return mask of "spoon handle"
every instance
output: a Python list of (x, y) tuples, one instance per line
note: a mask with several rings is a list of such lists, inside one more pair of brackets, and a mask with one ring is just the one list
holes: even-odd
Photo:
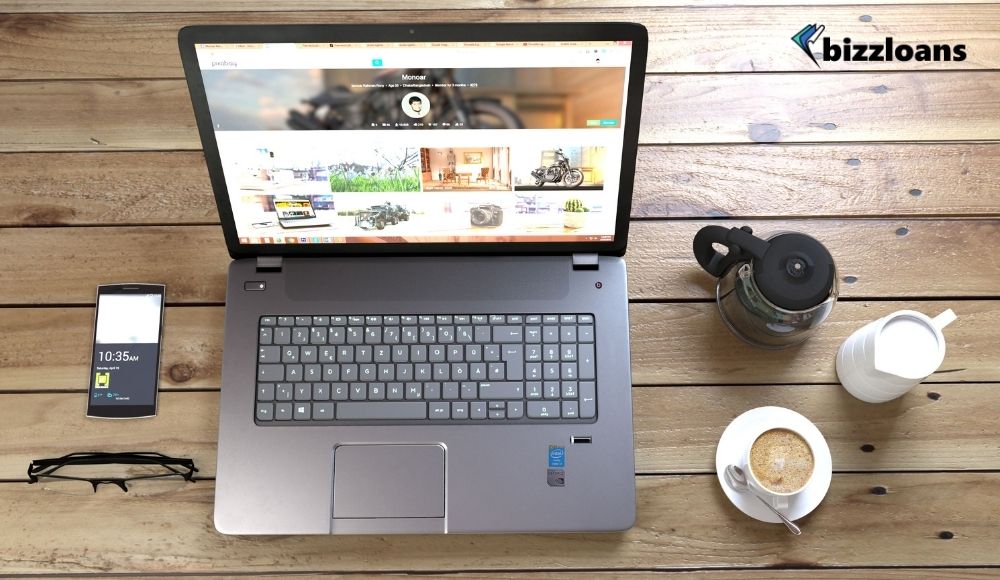
[(795, 535), (801, 535), (801, 529), (767, 501), (754, 493), (755, 497), (770, 509), (773, 513), (779, 517), (789, 531), (790, 532)]

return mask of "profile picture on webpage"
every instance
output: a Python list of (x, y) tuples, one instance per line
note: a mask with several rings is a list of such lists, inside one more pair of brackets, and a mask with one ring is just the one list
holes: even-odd
[(430, 105), (429, 100), (424, 94), (417, 92), (411, 92), (404, 96), (401, 103), (403, 112), (409, 117), (417, 119), (422, 118), (430, 112)]

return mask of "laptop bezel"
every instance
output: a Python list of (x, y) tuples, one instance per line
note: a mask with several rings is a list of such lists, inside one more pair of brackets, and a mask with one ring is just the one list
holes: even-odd
[[(637, 23), (511, 23), (315, 25), (202, 25), (183, 27), (178, 34), (179, 48), (212, 186), (228, 251), (234, 259), (264, 256), (473, 255), (511, 255), (592, 253), (623, 255), (626, 249), (631, 206), (648, 41), (646, 29)], [(592, 41), (609, 40), (632, 41), (632, 54), (627, 85), (622, 160), (614, 240), (610, 242), (498, 242), (405, 243), (395, 244), (369, 243), (240, 244), (196, 51), (196, 44), (217, 43), (407, 42), (512, 41), (574, 41)]]

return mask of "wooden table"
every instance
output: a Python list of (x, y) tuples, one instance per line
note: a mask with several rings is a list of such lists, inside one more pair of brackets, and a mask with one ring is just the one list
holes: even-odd
[[(692, 6), (670, 0), (571, 0), (555, 10), (553, 0), (469, 0), (460, 11), (451, 0), (420, 0), (421, 11), (396, 11), (396, 1), (346, 0), (335, 5), (317, 0), (265, 1), (3, 0), (0, 80), (0, 250), (0, 574), (400, 572), (575, 578), (584, 570), (607, 575), (687, 570), (692, 578), (788, 578), (804, 574), (818, 578), (979, 578), (997, 574), (1000, 558), (1000, 216), (1000, 7), (996, 4), (905, 4), (796, 6), (788, 0), (712, 0)], [(651, 42), (629, 252), (638, 512), (636, 528), (621, 534), (367, 537), (225, 537), (213, 531), (212, 517), (226, 256), (176, 49), (176, 30), (184, 24), (232, 22), (412, 22), (633, 19), (649, 27)], [(711, 301), (712, 281), (693, 261), (689, 242), (705, 223), (749, 224), (761, 233), (798, 229), (828, 244), (840, 265), (842, 299), (823, 328), (803, 346), (783, 352), (753, 351), (726, 333)], [(727, 423), (745, 409), (777, 404), (800, 411), (817, 423), (832, 447), (835, 474), (828, 498), (803, 524), (801, 538), (746, 518), (725, 500), (713, 473), (714, 446)], [(121, 423), (84, 419), (95, 285), (119, 281), (165, 282), (168, 289), (159, 417)], [(833, 356), (841, 340), (866, 321), (905, 307), (934, 315), (949, 306), (960, 316), (947, 330), (949, 352), (940, 371), (901, 400), (878, 406), (855, 401), (836, 384)], [(137, 499), (112, 488), (79, 501), (24, 484), (29, 460), (84, 449), (151, 449), (196, 459), (203, 480), (174, 495)], [(963, 62), (811, 63), (788, 38), (815, 21), (833, 38), (966, 43), (969, 57)]]

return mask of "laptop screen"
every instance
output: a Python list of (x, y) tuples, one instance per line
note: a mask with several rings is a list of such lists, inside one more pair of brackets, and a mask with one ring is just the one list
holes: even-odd
[[(604, 41), (309, 43), (196, 44), (196, 52), (240, 245), (283, 244), (612, 242), (615, 238), (632, 42)], [(288, 229), (281, 221), (297, 217), (317, 217), (316, 227)]]

